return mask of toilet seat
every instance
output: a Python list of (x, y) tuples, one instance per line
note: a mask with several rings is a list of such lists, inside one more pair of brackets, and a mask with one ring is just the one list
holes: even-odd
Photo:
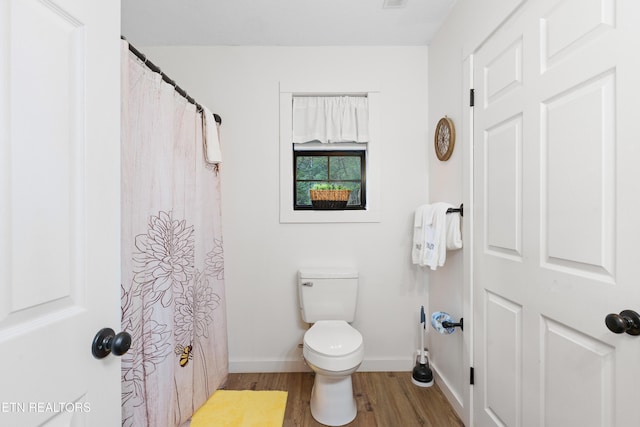
[(337, 357), (347, 355), (355, 351), (362, 345), (363, 339), (361, 334), (354, 328), (345, 321), (333, 320), (327, 321), (318, 321), (304, 334), (304, 343), (317, 352), (329, 356), (335, 356)]
[(359, 331), (354, 328), (345, 321), (337, 320), (328, 320), (326, 321), (318, 321), (305, 333), (303, 341), (303, 355), (307, 362), (321, 369), (328, 371), (339, 372), (357, 368), (362, 361), (364, 356), (363, 338)]

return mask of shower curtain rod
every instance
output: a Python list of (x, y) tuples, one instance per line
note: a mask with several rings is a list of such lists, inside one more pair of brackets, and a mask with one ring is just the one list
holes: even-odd
[[(204, 109), (200, 104), (195, 101), (195, 99), (188, 95), (186, 91), (181, 88), (176, 84), (174, 80), (170, 79), (161, 69), (152, 62), (142, 53), (126, 40), (125, 36), (121, 36), (121, 39), (128, 42), (129, 50), (139, 59), (150, 69), (154, 72), (159, 73), (164, 81), (174, 87), (175, 91), (182, 96), (187, 99), (188, 102), (195, 105), (198, 112), (202, 112)], [(218, 124), (222, 124), (222, 119), (219, 115), (214, 113), (214, 119)]]

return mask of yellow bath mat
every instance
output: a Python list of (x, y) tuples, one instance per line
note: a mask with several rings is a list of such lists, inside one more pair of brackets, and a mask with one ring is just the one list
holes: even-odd
[(200, 407), (192, 417), (191, 427), (282, 427), (288, 393), (284, 391), (253, 391), (217, 390), (204, 405)]

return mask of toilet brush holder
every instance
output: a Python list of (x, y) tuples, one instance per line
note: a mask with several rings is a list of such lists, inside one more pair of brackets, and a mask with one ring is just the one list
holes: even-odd
[(424, 337), (426, 326), (426, 319), (424, 311), (424, 307), (421, 307), (420, 317), (421, 321), (420, 336), (421, 347), (418, 351), (415, 368), (413, 368), (412, 375), (412, 383), (420, 387), (429, 387), (433, 385), (433, 374), (429, 366), (426, 348), (424, 346)]
[(428, 357), (426, 349), (422, 349), (423, 354), (418, 349), (418, 354), (416, 358), (416, 364), (412, 372), (412, 376), (411, 380), (414, 385), (421, 387), (430, 387), (434, 384), (433, 377), (433, 373), (429, 365)]

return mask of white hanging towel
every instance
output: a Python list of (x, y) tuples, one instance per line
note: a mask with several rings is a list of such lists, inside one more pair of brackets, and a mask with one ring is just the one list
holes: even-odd
[(217, 164), (222, 163), (222, 157), (217, 123), (214, 118), (213, 114), (204, 106), (202, 112), (204, 124), (204, 145), (205, 159), (208, 163)]
[(446, 236), (446, 245), (448, 250), (457, 250), (462, 248), (462, 240), (460, 227), (460, 223), (461, 217), (459, 213), (452, 213), (447, 215)]
[(454, 206), (447, 203), (438, 202), (438, 203), (423, 205), (416, 209), (414, 220), (414, 235), (412, 251), (412, 259), (413, 263), (421, 266), (427, 266), (434, 270), (444, 265), (446, 258), (446, 254), (447, 248), (454, 249), (459, 249), (462, 245), (459, 228), (459, 215), (451, 214), (447, 215), (446, 210)]
[(426, 233), (432, 233), (433, 229), (430, 228), (433, 218), (433, 206), (429, 204), (419, 206), (415, 211), (414, 218), (414, 229), (412, 251), (412, 261), (414, 264), (424, 266), (423, 262), (425, 251), (425, 245), (427, 240), (431, 240), (434, 238), (431, 235), (427, 236)]

